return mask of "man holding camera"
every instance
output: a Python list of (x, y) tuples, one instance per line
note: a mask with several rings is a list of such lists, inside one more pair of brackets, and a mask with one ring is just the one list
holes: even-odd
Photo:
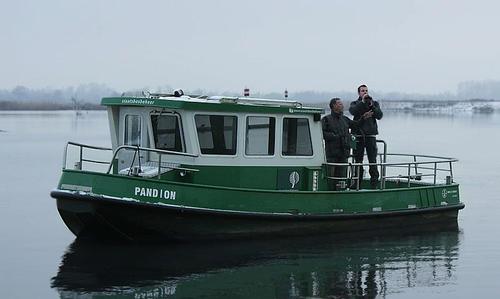
[[(369, 163), (376, 163), (377, 155), (376, 135), (378, 134), (377, 120), (381, 119), (383, 115), (378, 102), (373, 100), (368, 94), (368, 89), (366, 85), (360, 85), (358, 88), (358, 99), (350, 104), (349, 111), (353, 116), (355, 121), (359, 121), (358, 126), (353, 131), (357, 138), (356, 147), (354, 151), (355, 163), (363, 163), (363, 159), (365, 148), (367, 154)], [(377, 188), (379, 173), (376, 165), (369, 165), (370, 181), (370, 185), (372, 189)], [(359, 184), (361, 184), (363, 176), (363, 169), (362, 166), (359, 172), (358, 172)], [(355, 181), (353, 186), (356, 186)]]

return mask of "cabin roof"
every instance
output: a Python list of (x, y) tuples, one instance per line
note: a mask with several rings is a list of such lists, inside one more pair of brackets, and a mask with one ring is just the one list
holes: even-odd
[(299, 102), (292, 100), (287, 100), (267, 99), (244, 97), (210, 96), (212, 97), (202, 96), (197, 97), (189, 96), (183, 96), (179, 97), (171, 96), (151, 96), (149, 97), (107, 97), (102, 99), (101, 104), (105, 106), (126, 106), (149, 107), (154, 107), (172, 109), (194, 110), (201, 111), (236, 112), (280, 113), (287, 114), (324, 114), (324, 109), (316, 107), (305, 107)]

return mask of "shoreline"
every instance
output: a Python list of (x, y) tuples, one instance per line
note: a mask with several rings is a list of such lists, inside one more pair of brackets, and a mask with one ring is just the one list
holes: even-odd
[(85, 103), (79, 104), (76, 108), (72, 103), (68, 103), (44, 102), (38, 102), (18, 101), (20, 102), (12, 101), (0, 101), (0, 111), (24, 111), (28, 110), (35, 111), (51, 111), (58, 110), (62, 111), (67, 110), (73, 110), (77, 111), (82, 110), (105, 110), (105, 107), (101, 106), (100, 103)]
[[(402, 112), (423, 112), (427, 111), (431, 112), (468, 111), (482, 113), (491, 113), (500, 111), (500, 101), (494, 100), (481, 99), (432, 101), (432, 100), (382, 100), (378, 100), (383, 110), (387, 111)], [(0, 101), (0, 111), (93, 111), (106, 110), (106, 108), (99, 103), (82, 103), (77, 106), (71, 103), (59, 103), (48, 101), (39, 102), (25, 101)], [(302, 102), (306, 106), (324, 108), (328, 110), (328, 101), (323, 102)], [(351, 101), (343, 101), (347, 104)]]

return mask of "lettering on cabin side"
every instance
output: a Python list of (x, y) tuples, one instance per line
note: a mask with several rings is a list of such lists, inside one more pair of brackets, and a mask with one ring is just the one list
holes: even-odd
[(175, 200), (176, 198), (176, 191), (167, 190), (152, 188), (137, 187), (136, 185), (134, 192), (134, 196), (139, 196), (155, 198), (171, 200)]
[(301, 109), (303, 108), (299, 109), (289, 108), (289, 113), (320, 113), (316, 110), (306, 109)]
[(441, 193), (443, 199), (444, 199), (448, 197), (449, 194), (451, 196), (449, 197), (457, 198), (458, 196), (458, 191), (456, 190), (449, 190), (443, 189)]
[(154, 101), (153, 100), (137, 99), (122, 99), (121, 103), (124, 104), (132, 104), (149, 105), (153, 105), (154, 103)]

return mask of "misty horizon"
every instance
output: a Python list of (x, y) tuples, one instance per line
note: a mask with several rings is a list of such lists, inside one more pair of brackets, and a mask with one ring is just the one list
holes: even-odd
[[(117, 90), (101, 83), (89, 83), (61, 88), (47, 88), (36, 89), (24, 86), (18, 86), (12, 89), (0, 89), (0, 101), (30, 101), (34, 102), (47, 101), (57, 102), (72, 101), (94, 103), (98, 103), (102, 97), (119, 96), (141, 96), (143, 91), (148, 91), (154, 93), (171, 93), (175, 89), (166, 84), (162, 86), (137, 88), (132, 88), (125, 90)], [(388, 92), (375, 89), (369, 87), (370, 94), (379, 100), (397, 101), (412, 100), (418, 101), (422, 100), (441, 101), (446, 100), (450, 101), (478, 99), (487, 100), (500, 100), (500, 81), (470, 81), (459, 83), (455, 93), (450, 92), (446, 92), (431, 94), (411, 93), (407, 93), (395, 91)], [(309, 90), (299, 90), (287, 89), (290, 99), (295, 99), (305, 101), (303, 102), (326, 101), (333, 97), (339, 97), (345, 100), (354, 100), (357, 96), (356, 90), (352, 91), (331, 91)], [(186, 94), (199, 95), (219, 95), (238, 96), (243, 95), (243, 90), (246, 86), (239, 91), (220, 91), (182, 88)], [(250, 88), (250, 96), (254, 97), (277, 98), (284, 98), (284, 91), (264, 92)]]

